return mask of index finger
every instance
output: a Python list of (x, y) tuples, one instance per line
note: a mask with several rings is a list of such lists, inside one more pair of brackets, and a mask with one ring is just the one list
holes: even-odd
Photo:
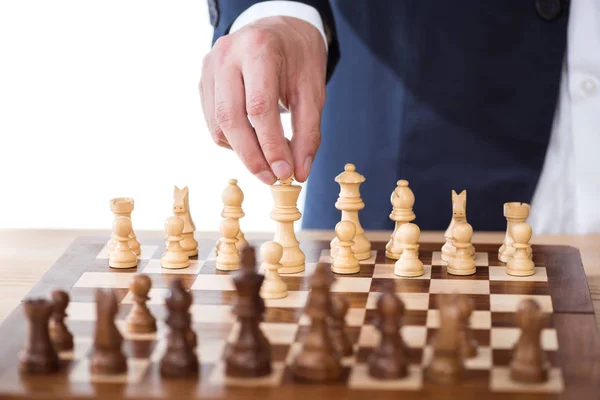
[(287, 140), (285, 139), (279, 111), (279, 66), (273, 61), (266, 59), (256, 58), (243, 64), (242, 68), (245, 86), (246, 110), (255, 130), (262, 151), (274, 174), (279, 178), (289, 178), (293, 173), (293, 158)]

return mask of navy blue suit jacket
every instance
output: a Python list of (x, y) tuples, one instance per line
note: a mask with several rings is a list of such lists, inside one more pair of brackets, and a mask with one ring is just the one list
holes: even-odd
[[(329, 50), (327, 99), (322, 118), (322, 142), (308, 182), (303, 228), (330, 229), (339, 221), (340, 213), (333, 207), (340, 189), (333, 179), (351, 161), (367, 179), (360, 190), (367, 207), (359, 214), (364, 229), (389, 229), (390, 196), (398, 179), (408, 179), (416, 198), (416, 223), (423, 229), (446, 229), (451, 215), (451, 189), (468, 191), (468, 220), (476, 230), (502, 230), (507, 226), (501, 209), (504, 201), (531, 201), (544, 162), (556, 104), (567, 33), (568, 3), (560, 0), (473, 0), (451, 1), (423, 0), (299, 0), (315, 7), (333, 35)], [(216, 38), (225, 34), (237, 16), (257, 0), (208, 0)]]

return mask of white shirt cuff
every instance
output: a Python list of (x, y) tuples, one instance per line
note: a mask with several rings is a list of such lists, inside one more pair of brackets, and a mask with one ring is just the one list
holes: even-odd
[(309, 23), (317, 29), (323, 37), (326, 50), (328, 47), (328, 43), (322, 19), (318, 11), (313, 7), (306, 4), (294, 1), (282, 0), (275, 0), (273, 1), (264, 1), (253, 5), (239, 15), (230, 28), (229, 33), (232, 33), (240, 29), (244, 26), (263, 18), (277, 16), (282, 16), (293, 17)]

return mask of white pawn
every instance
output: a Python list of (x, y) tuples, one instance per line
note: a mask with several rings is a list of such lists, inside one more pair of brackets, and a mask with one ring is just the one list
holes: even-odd
[(458, 275), (470, 275), (475, 274), (476, 270), (475, 261), (472, 252), (473, 247), (471, 242), (473, 233), (472, 226), (467, 222), (462, 222), (455, 225), (452, 231), (453, 244), (456, 250), (454, 256), (448, 260), (447, 274)]
[(418, 256), (420, 233), (420, 228), (415, 224), (411, 223), (407, 223), (400, 226), (398, 235), (403, 247), (403, 250), (399, 258), (395, 263), (394, 273), (399, 276), (406, 277), (413, 277), (422, 276), (424, 273), (424, 268), (423, 263), (419, 260)]
[(511, 231), (511, 235), (514, 241), (513, 246), (515, 249), (513, 256), (508, 260), (506, 272), (510, 275), (519, 276), (529, 276), (535, 274), (535, 267), (534, 263), (530, 258), (531, 245), (529, 243), (532, 236), (532, 229), (530, 225), (526, 223), (520, 223), (513, 225)]
[(132, 224), (130, 218), (123, 216), (119, 216), (114, 219), (112, 227), (116, 244), (110, 253), (109, 258), (109, 266), (113, 268), (134, 268), (137, 264), (137, 256), (130, 246), (130, 235), (132, 231)]
[(188, 267), (190, 265), (188, 253), (187, 253), (182, 246), (184, 225), (184, 221), (181, 217), (175, 216), (171, 216), (166, 219), (164, 226), (167, 235), (167, 248), (161, 259), (161, 267), (169, 269), (180, 269)]
[(237, 236), (239, 232), (239, 223), (237, 219), (231, 218), (226, 218), (221, 221), (220, 227), (220, 231), (222, 235), (220, 242), (218, 254), (216, 258), (216, 269), (226, 271), (236, 270), (240, 268), (240, 263), (241, 261), (240, 254), (236, 246), (238, 240)]
[(261, 287), (260, 296), (265, 299), (270, 299), (283, 298), (287, 296), (287, 285), (282, 279), (277, 270), (281, 267), (280, 261), (283, 254), (283, 247), (277, 242), (270, 241), (264, 243), (261, 247), (261, 254), (263, 261), (261, 266), (265, 271), (265, 279)]
[(337, 249), (333, 258), (331, 269), (335, 274), (352, 274), (360, 272), (360, 268), (359, 261), (354, 254), (351, 247), (354, 246), (354, 240), (356, 233), (356, 227), (354, 223), (350, 221), (341, 221), (336, 224), (335, 229), (337, 240)]

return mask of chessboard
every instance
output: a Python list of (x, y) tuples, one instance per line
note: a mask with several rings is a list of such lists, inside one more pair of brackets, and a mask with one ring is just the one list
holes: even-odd
[[(379, 398), (384, 399), (459, 398), (574, 399), (596, 398), (600, 392), (600, 371), (598, 357), (600, 346), (591, 299), (579, 252), (574, 248), (562, 246), (533, 246), (536, 274), (528, 277), (509, 276), (497, 258), (498, 245), (476, 244), (476, 274), (469, 276), (448, 275), (440, 255), (441, 244), (423, 243), (420, 248), (420, 258), (425, 265), (425, 275), (415, 278), (402, 278), (393, 274), (393, 260), (385, 259), (385, 242), (374, 242), (371, 257), (361, 263), (360, 274), (337, 276), (331, 291), (346, 297), (350, 305), (346, 320), (348, 333), (354, 343), (354, 354), (343, 360), (343, 373), (339, 381), (326, 384), (296, 382), (290, 371), (290, 363), (307, 333), (309, 321), (303, 311), (309, 292), (309, 277), (319, 263), (330, 264), (329, 242), (304, 240), (300, 245), (307, 257), (306, 271), (282, 276), (288, 287), (289, 295), (283, 299), (266, 300), (267, 309), (261, 327), (273, 348), (273, 373), (267, 377), (255, 379), (233, 379), (225, 376), (222, 356), (227, 345), (235, 336), (237, 325), (230, 309), (236, 295), (230, 274), (215, 269), (215, 239), (199, 239), (199, 256), (193, 258), (188, 268), (177, 270), (161, 268), (160, 257), (166, 247), (163, 240), (146, 240), (141, 236), (142, 252), (138, 266), (131, 269), (108, 268), (107, 237), (79, 237), (32, 290), (28, 297), (46, 296), (54, 289), (68, 290), (70, 297), (67, 325), (75, 337), (75, 351), (60, 354), (61, 371), (52, 375), (24, 375), (19, 373), (18, 357), (27, 336), (27, 321), (20, 306), (0, 326), (0, 397), (69, 399), (76, 398), (177, 398), (182, 396), (215, 398), (304, 399), (315, 396), (322, 398)], [(442, 293), (466, 293), (476, 305), (470, 323), (479, 345), (477, 357), (465, 361), (467, 371), (464, 381), (456, 385), (433, 384), (424, 378), (424, 367), (432, 355), (432, 340), (439, 326), (437, 299)], [(193, 297), (191, 312), (198, 339), (197, 351), (201, 364), (199, 375), (189, 379), (167, 379), (160, 376), (158, 362), (165, 350), (164, 296), (173, 277), (180, 278)], [(391, 280), (406, 307), (401, 335), (408, 346), (409, 376), (400, 380), (382, 381), (368, 375), (367, 360), (380, 335), (372, 323), (381, 287)], [(542, 333), (542, 345), (552, 366), (549, 380), (542, 384), (519, 384), (510, 380), (508, 367), (512, 347), (520, 333), (514, 322), (514, 311), (523, 298), (534, 298), (550, 317)], [(94, 293), (96, 288), (114, 288), (120, 303), (117, 324), (125, 339), (124, 350), (128, 358), (127, 375), (104, 377), (90, 375), (88, 358), (93, 342), (95, 315)], [(125, 319), (133, 304), (128, 282), (138, 272), (148, 274), (153, 284), (148, 305), (158, 322), (158, 332), (153, 334), (130, 334), (125, 329)], [(262, 243), (250, 240), (251, 245), (258, 246)]]

